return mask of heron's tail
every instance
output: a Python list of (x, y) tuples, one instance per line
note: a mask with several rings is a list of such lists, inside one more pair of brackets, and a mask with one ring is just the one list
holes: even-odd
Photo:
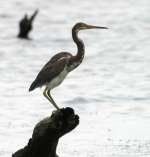
[(37, 87), (37, 83), (35, 79), (35, 82), (34, 80), (30, 87), (29, 90), (29, 92), (33, 90)]

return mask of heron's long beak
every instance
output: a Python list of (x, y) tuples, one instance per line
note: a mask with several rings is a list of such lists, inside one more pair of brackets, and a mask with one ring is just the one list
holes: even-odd
[(107, 27), (95, 26), (91, 25), (87, 25), (87, 29), (109, 29)]

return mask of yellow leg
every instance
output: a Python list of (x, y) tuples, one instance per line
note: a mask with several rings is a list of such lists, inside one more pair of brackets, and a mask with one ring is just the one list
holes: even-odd
[(59, 109), (59, 108), (55, 102), (50, 94), (50, 89), (49, 91), (47, 87), (46, 87), (43, 93), (43, 94), (51, 103), (58, 111)]

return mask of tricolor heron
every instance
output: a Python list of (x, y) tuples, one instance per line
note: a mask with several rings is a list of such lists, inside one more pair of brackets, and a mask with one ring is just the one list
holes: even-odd
[(85, 51), (84, 44), (82, 40), (78, 37), (78, 33), (80, 30), (89, 29), (107, 29), (107, 27), (103, 27), (90, 25), (80, 22), (76, 24), (75, 24), (72, 29), (72, 37), (77, 46), (77, 51), (76, 55), (73, 55), (67, 52), (61, 52), (53, 56), (45, 65), (38, 74), (36, 78), (31, 85), (29, 89), (29, 91), (31, 91), (38, 87), (42, 87), (44, 85), (46, 86), (44, 91), (43, 94), (52, 104), (56, 109), (59, 109), (58, 105), (55, 102), (52, 97), (50, 93), (51, 90), (61, 84), (69, 72), (70, 72), (76, 68), (80, 65), (84, 57)]

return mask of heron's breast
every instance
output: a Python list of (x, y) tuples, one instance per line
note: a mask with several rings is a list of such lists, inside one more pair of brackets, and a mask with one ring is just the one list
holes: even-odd
[(52, 79), (50, 83), (48, 83), (48, 88), (51, 89), (52, 89), (60, 84), (62, 84), (60, 83), (64, 80), (68, 73), (66, 66), (63, 71), (58, 75), (54, 78)]

